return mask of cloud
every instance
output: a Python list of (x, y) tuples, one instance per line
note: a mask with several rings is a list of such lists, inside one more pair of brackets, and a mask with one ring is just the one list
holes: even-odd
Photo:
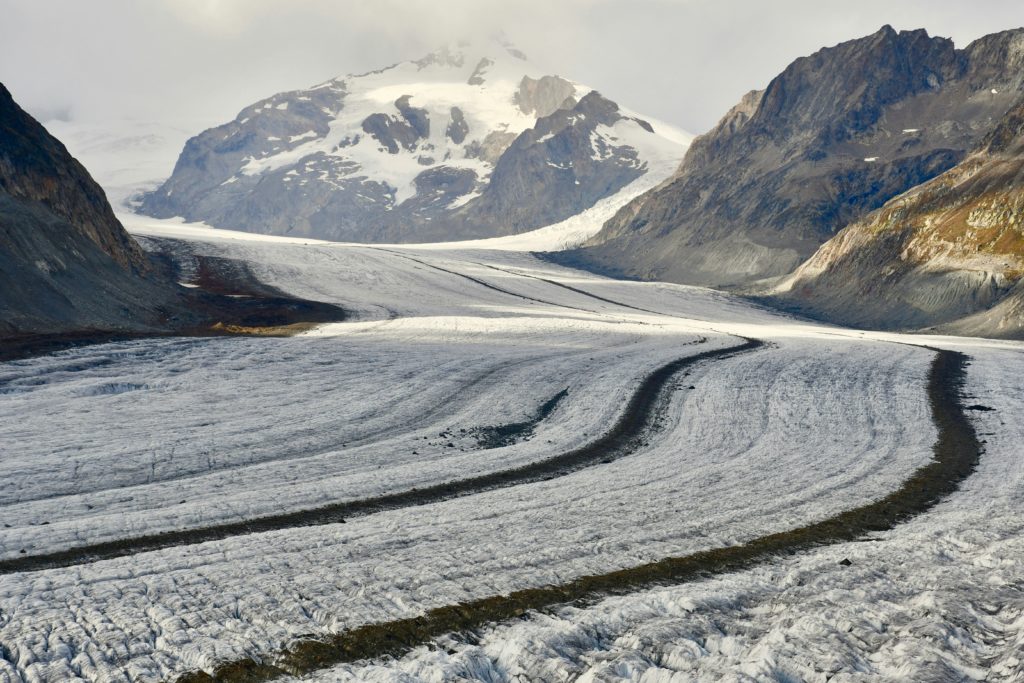
[(197, 126), (219, 124), (256, 99), (284, 90), (307, 86), (334, 76), (366, 71), (422, 55), (446, 42), (503, 31), (539, 65), (592, 86), (625, 105), (697, 133), (708, 128), (746, 91), (763, 86), (793, 59), (830, 44), (873, 32), (884, 23), (952, 36), (958, 44), (1020, 23), (1019, 0), (977, 1), (968, 5), (959, 0), (863, 0), (853, 5), (800, 0), (757, 3), (746, 0), (299, 0), (89, 0), (0, 0), (0, 78), (23, 104), (40, 116), (63, 112), (79, 119), (155, 118)]
[(251, 0), (249, 11), (240, 3), (229, 0), (176, 0), (172, 1), (162, 0), (161, 3), (166, 11), (180, 21), (193, 27), (197, 30), (214, 34), (237, 33), (244, 31), (248, 26), (255, 11), (265, 12), (269, 4), (260, 0)]

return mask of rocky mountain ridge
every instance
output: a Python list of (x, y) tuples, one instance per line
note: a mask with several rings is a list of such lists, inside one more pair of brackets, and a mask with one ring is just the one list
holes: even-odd
[(948, 39), (929, 36), (924, 30), (898, 32), (886, 25), (875, 34), (828, 48), (793, 62), (763, 90), (750, 93), (709, 132), (695, 139), (675, 177), (621, 209), (583, 249), (564, 256), (567, 261), (603, 271), (635, 277), (723, 287), (738, 287), (789, 273), (841, 229), (901, 193), (957, 165), (1018, 99), (1024, 80), (1024, 28), (986, 36), (958, 51)]
[(140, 248), (117, 221), (103, 191), (57, 139), (17, 105), (6, 88), (0, 85), (0, 337), (81, 330), (142, 330), (162, 328), (183, 311), (177, 286), (154, 271)]
[[(56, 138), (17, 105), (8, 91), (0, 84), (0, 361), (113, 338), (175, 334), (283, 334), (291, 331), (290, 327), (343, 319), (346, 313), (336, 306), (297, 299), (259, 283), (244, 265), (191, 256), (186, 245), (148, 239), (160, 254), (147, 254), (117, 220), (102, 189)], [(185, 268), (193, 269), (193, 288), (184, 288), (177, 282), (186, 278)]]

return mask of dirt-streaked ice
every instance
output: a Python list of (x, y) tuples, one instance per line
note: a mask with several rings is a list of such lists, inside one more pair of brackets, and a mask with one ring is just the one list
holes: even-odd
[[(950, 622), (955, 599), (977, 600), (978, 625), (992, 621), (983, 609), (1023, 577), (1014, 554), (1020, 481), (1014, 416), (1021, 391), (1005, 371), (1020, 364), (1020, 345), (862, 333), (787, 320), (717, 292), (671, 285), (613, 281), (562, 269), (515, 251), (365, 247), (252, 239), (190, 227), (195, 252), (247, 260), (261, 279), (296, 295), (339, 303), (355, 313), (356, 319), (292, 339), (169, 339), (108, 344), (0, 365), (0, 441), (9, 485), (1, 494), (0, 553), (9, 558), (108, 539), (316, 506), (505, 468), (559, 453), (592, 439), (615, 418), (638, 379), (670, 359), (755, 336), (771, 342), (767, 349), (698, 366), (680, 381), (663, 428), (640, 453), (556, 479), (317, 527), (251, 535), (68, 568), (0, 576), (0, 680), (162, 680), (225, 660), (272, 652), (295, 638), (418, 613), (425, 609), (725, 545), (800, 525), (883, 496), (930, 457), (935, 436), (923, 385), (933, 353), (915, 344), (957, 344), (975, 357), (968, 392), (997, 411), (977, 414), (988, 444), (982, 470), (965, 490), (930, 514), (875, 541), (831, 548), (714, 581), (644, 593), (495, 629), (479, 644), (418, 651), (401, 661), (324, 671), (323, 677), (407, 680), (472, 674), (495, 680), (588, 676), (592, 679), (738, 674), (781, 679), (786, 672), (873, 671), (889, 676), (924, 661), (892, 639), (915, 632), (927, 609), (935, 629), (947, 628), (971, 647), (970, 625)], [(526, 442), (482, 450), (467, 432), (475, 427), (520, 421), (565, 387), (569, 394)], [(964, 672), (981, 660), (962, 655)]]
[(1019, 513), (1024, 501), (1024, 470), (1020, 450), (1024, 435), (1018, 415), (1024, 410), (1024, 357), (1019, 350), (982, 350), (968, 346), (974, 357), (968, 381), (972, 399), (995, 411), (976, 411), (976, 421), (987, 447), (979, 469), (957, 493), (931, 511), (893, 531), (879, 534), (865, 542), (843, 544), (705, 582), (611, 598), (585, 609), (571, 608), (486, 630), (477, 646), (446, 638), (435, 647), (421, 648), (398, 661), (332, 668), (307, 678), (315, 681), (514, 680), (645, 681), (859, 681), (1024, 681), (1024, 569), (1024, 524)]

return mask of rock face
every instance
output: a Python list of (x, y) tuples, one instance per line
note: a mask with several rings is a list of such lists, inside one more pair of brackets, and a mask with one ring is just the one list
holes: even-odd
[(877, 211), (841, 231), (774, 291), (775, 300), (808, 313), (850, 324), (886, 328), (932, 328), (948, 333), (1024, 338), (1024, 98), (983, 141), (977, 150), (955, 168), (891, 201)]
[(451, 219), (471, 230), (476, 226), (488, 226), (491, 234), (510, 234), (560, 221), (591, 206), (599, 200), (614, 193), (647, 171), (646, 162), (636, 148), (628, 144), (618, 144), (623, 138), (654, 135), (644, 128), (645, 121), (623, 116), (615, 104), (593, 90), (570, 108), (556, 110), (519, 135), (496, 161), (490, 180), (480, 191), (479, 197), (452, 214)]
[(533, 79), (528, 76), (524, 76), (516, 93), (514, 100), (524, 114), (535, 114), (539, 117), (547, 116), (560, 109), (571, 109), (575, 104), (576, 87), (571, 83), (557, 76), (544, 76), (539, 79)]
[(648, 150), (682, 155), (685, 147), (671, 131), (660, 132), (590, 89), (534, 69), (516, 49), (493, 42), (483, 46), (462, 45), (375, 72), (333, 80), (309, 89), (279, 94), (244, 109), (234, 121), (202, 133), (187, 143), (169, 180), (142, 199), (140, 211), (158, 217), (178, 216), (224, 228), (341, 240), (419, 242), (515, 234), (568, 218), (627, 185), (648, 170)]
[(152, 272), (142, 251), (117, 221), (101, 188), (57, 140), (15, 103), (7, 89), (0, 85), (0, 338), (18, 335), (80, 331), (148, 330), (163, 327), (177, 314), (179, 288)]
[(623, 208), (586, 246), (568, 258), (594, 268), (640, 277), (714, 286), (734, 286), (789, 273), (836, 232), (901, 193), (953, 167), (964, 158), (1017, 100), (1024, 80), (1024, 29), (987, 36), (958, 51), (949, 39), (930, 37), (922, 30), (898, 32), (887, 26), (872, 35), (825, 49), (794, 62), (762, 91), (750, 93), (709, 132), (694, 141), (674, 178)]

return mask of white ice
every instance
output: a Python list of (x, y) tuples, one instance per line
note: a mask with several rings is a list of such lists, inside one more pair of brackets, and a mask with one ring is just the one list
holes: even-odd
[[(861, 333), (785, 319), (718, 292), (659, 283), (619, 282), (558, 268), (520, 252), (479, 249), (403, 249), (246, 239), (193, 229), (192, 246), (199, 253), (245, 259), (263, 280), (296, 295), (341, 303), (357, 316), (300, 338), (156, 340), (108, 344), (0, 366), (0, 441), (9, 482), (0, 507), (0, 552), (9, 557), (95, 541), (314, 506), (515, 466), (582, 444), (611, 423), (639, 378), (670, 358), (736, 342), (739, 334), (768, 339), (771, 348), (697, 367), (676, 394), (663, 432), (633, 456), (557, 479), (323, 526), (252, 535), (56, 570), (0, 576), (0, 680), (162, 680), (227, 659), (274, 651), (301, 634), (326, 634), (367, 622), (414, 615), (428, 608), (748, 540), (769, 531), (788, 529), (883, 496), (930, 457), (934, 434), (923, 386), (932, 354), (919, 343), (961, 344), (977, 357), (969, 390), (1005, 417), (1015, 409), (991, 398), (1002, 391), (995, 369), (1019, 359), (1019, 345)], [(570, 394), (528, 442), (481, 451), (457, 430), (519, 421), (564, 387)], [(653, 628), (652, 605), (666, 600), (646, 593), (589, 611), (560, 613), (564, 631), (593, 620), (596, 628)], [(500, 628), (479, 647), (455, 650), (484, 664), (496, 647), (529, 671), (548, 670), (542, 652), (520, 646), (530, 623)], [(330, 671), (323, 675), (396, 676), (407, 670), (442, 671), (451, 664), (431, 649), (396, 662)], [(707, 590), (796, 572), (785, 564), (672, 591), (685, 604), (703, 605)], [(823, 551), (792, 561), (831, 567), (837, 552), (854, 556), (856, 570), (833, 574), (837, 582), (878, 565), (866, 558), (872, 543)], [(755, 656), (759, 641), (738, 639), (714, 651), (733, 659), (707, 660), (710, 673)], [(633, 662), (650, 640), (625, 638), (608, 655)], [(560, 666), (593, 667), (590, 641), (581, 641)], [(1016, 446), (1015, 434), (987, 421), (983, 427), (990, 445), (1005, 437)], [(944, 527), (908, 526), (890, 534), (896, 541), (923, 528), (943, 542)], [(991, 500), (986, 513), (997, 526), (1013, 514)], [(868, 644), (838, 667), (879, 653)], [(609, 303), (551, 283), (566, 285), (624, 305)], [(735, 619), (751, 620), (737, 603)]]

